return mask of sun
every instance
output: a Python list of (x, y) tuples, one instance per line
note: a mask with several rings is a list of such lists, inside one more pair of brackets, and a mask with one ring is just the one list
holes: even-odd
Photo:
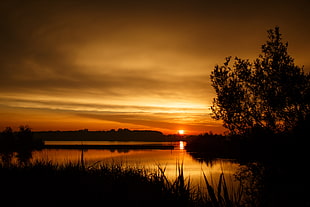
[(178, 134), (180, 135), (184, 135), (185, 131), (183, 130), (178, 130)]

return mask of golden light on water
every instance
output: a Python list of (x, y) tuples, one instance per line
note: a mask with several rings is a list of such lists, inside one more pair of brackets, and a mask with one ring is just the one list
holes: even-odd
[(184, 142), (182, 141), (181, 140), (179, 144), (180, 150), (184, 150)]

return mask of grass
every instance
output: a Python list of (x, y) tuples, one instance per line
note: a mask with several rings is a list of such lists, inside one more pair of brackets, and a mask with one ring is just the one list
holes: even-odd
[(152, 170), (141, 167), (128, 166), (123, 163), (97, 163), (86, 167), (80, 163), (69, 163), (60, 165), (44, 161), (36, 161), (38, 162), (21, 165), (16, 164), (8, 166), (0, 164), (0, 179), (1, 183), (0, 198), (0, 203), (7, 203), (11, 206), (29, 205), (34, 206), (123, 206), (201, 206), (224, 207), (246, 206), (242, 203), (241, 194), (238, 196), (229, 195), (230, 191), (228, 189), (225, 178), (222, 172), (217, 183), (217, 187), (204, 175), (205, 182), (207, 190), (206, 192), (192, 186), (189, 178), (184, 177), (182, 163), (177, 163), (177, 175), (174, 180), (168, 179), (165, 173), (165, 169), (160, 166), (156, 169)]

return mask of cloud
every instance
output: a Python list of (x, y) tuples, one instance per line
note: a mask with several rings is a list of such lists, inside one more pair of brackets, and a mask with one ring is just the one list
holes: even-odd
[[(37, 129), (41, 127), (37, 125), (47, 125), (53, 123), (55, 126), (55, 119), (59, 122), (66, 123), (70, 122), (74, 124), (76, 120), (80, 120), (79, 126), (90, 127), (101, 125), (104, 128), (108, 127), (113, 128), (110, 123), (118, 123), (113, 125), (115, 127), (129, 127), (137, 129), (154, 129), (166, 132), (170, 131), (174, 131), (181, 128), (194, 133), (200, 133), (209, 129), (218, 127), (218, 123), (212, 120), (204, 108), (159, 107), (153, 106), (106, 105), (86, 103), (61, 101), (41, 101), (10, 99), (2, 99), (1, 102), (0, 109), (6, 109), (8, 113), (3, 113), (6, 117), (11, 113), (25, 113), (29, 117), (26, 123)], [(39, 124), (35, 122), (34, 117), (39, 117), (41, 120)], [(88, 125), (93, 122), (92, 126)], [(20, 115), (17, 120), (20, 120)]]
[[(285, 40), (289, 41), (295, 59), (305, 66), (305, 71), (310, 70), (308, 37), (310, 32), (309, 13), (305, 8), (309, 8), (309, 1), (298, 0), (293, 2), (273, 1), (250, 2), (243, 0), (233, 1), (182, 1), (178, 0), (156, 1), (128, 1), (124, 0), (108, 1), (86, 1), (82, 0), (70, 1), (24, 1), (4, 1), (0, 3), (1, 10), (0, 17), (1, 36), (0, 67), (0, 97), (2, 104), (11, 107), (35, 108), (57, 112), (67, 109), (69, 113), (85, 111), (112, 113), (129, 113), (136, 112), (149, 114), (162, 112), (166, 116), (130, 117), (113, 116), (108, 119), (134, 123), (142, 118), (145, 125), (154, 126), (153, 121), (162, 126), (177, 121), (170, 117), (168, 121), (151, 120), (159, 117), (163, 118), (176, 110), (185, 112), (182, 118), (192, 124), (206, 124), (196, 114), (207, 115), (202, 109), (208, 109), (214, 96), (209, 77), (211, 71), (216, 64), (222, 64), (226, 56), (235, 55), (244, 58), (254, 58), (258, 56), (260, 46), (266, 39), (266, 30), (278, 25), (283, 29)], [(96, 114), (98, 120), (103, 118), (100, 114)], [(186, 117), (189, 110), (191, 115)], [(177, 117), (181, 114), (173, 113)]]
[[(186, 99), (192, 91), (201, 91), (202, 85), (208, 82), (202, 79), (200, 75), (207, 79), (207, 72), (201, 73), (203, 67), (199, 61), (198, 65), (190, 61), (185, 61), (186, 55), (181, 56), (182, 50), (176, 51), (182, 44), (177, 37), (175, 31), (166, 32), (167, 26), (162, 26), (162, 21), (157, 22), (157, 27), (148, 26), (144, 11), (142, 16), (132, 15), (136, 11), (135, 4), (131, 5), (132, 10), (128, 10), (121, 6), (115, 14), (108, 9), (99, 10), (92, 4), (82, 8), (83, 3), (75, 3), (53, 4), (43, 1), (43, 3), (32, 2), (24, 5), (14, 5), (14, 11), (3, 14), (8, 22), (2, 22), (5, 33), (4, 38), (0, 40), (4, 48), (1, 53), (2, 60), (0, 64), (1, 71), (0, 84), (1, 93), (12, 93), (22, 95), (31, 94), (35, 96), (49, 95), (54, 96), (62, 95), (75, 97), (88, 98), (89, 94), (94, 94), (107, 99), (123, 96), (129, 97), (146, 95), (159, 97), (168, 96), (182, 96)], [(108, 7), (118, 8), (117, 5), (106, 3)], [(194, 75), (194, 71), (200, 71), (198, 75)], [(139, 5), (150, 9), (148, 5)], [(70, 12), (66, 11), (70, 7)], [(156, 21), (151, 17), (152, 21)]]
[(77, 112), (116, 113), (139, 113), (162, 114), (175, 113), (198, 114), (208, 110), (205, 108), (188, 107), (180, 105), (178, 106), (154, 106), (145, 104), (137, 105), (131, 105), (107, 104), (95, 102), (87, 101), (83, 102), (78, 100), (65, 100), (61, 99), (57, 100), (46, 100), (34, 99), (30, 97), (21, 99), (15, 98), (5, 97), (7, 98), (0, 98), (1, 103), (11, 107), (28, 108), (34, 108), (52, 110), (58, 110), (72, 112)]
[[(78, 114), (78, 116), (84, 117), (101, 120), (107, 121), (111, 121), (121, 123), (124, 125), (128, 124), (147, 127), (150, 128), (157, 128), (163, 130), (168, 130), (187, 129), (191, 131), (205, 131), (209, 127), (213, 128), (212, 122), (209, 123), (193, 124), (179, 122), (179, 123), (174, 120), (171, 120), (167, 119), (167, 114), (162, 114), (161, 116), (157, 115), (143, 114), (129, 114), (131, 113), (125, 114), (124, 113), (118, 114), (94, 114), (84, 113), (82, 114)], [(166, 119), (168, 121), (162, 121)], [(216, 127), (219, 124), (215, 124)]]

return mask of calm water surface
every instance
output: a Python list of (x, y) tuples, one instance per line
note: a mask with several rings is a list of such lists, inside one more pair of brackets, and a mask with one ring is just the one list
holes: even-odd
[[(32, 161), (41, 160), (50, 161), (54, 163), (63, 164), (70, 162), (80, 162), (82, 158), (86, 166), (97, 165), (101, 163), (107, 163), (112, 162), (117, 163), (121, 162), (125, 166), (131, 166), (150, 169), (158, 169), (159, 166), (166, 169), (165, 173), (168, 178), (174, 179), (177, 174), (177, 169), (178, 163), (183, 165), (184, 176), (190, 179), (192, 185), (200, 185), (204, 183), (203, 173), (209, 178), (217, 182), (219, 176), (223, 171), (227, 181), (232, 184), (233, 182), (233, 175), (240, 165), (232, 160), (222, 159), (217, 159), (209, 163), (201, 162), (194, 158), (184, 149), (186, 142), (137, 142), (106, 142), (108, 141), (100, 142), (84, 142), (82, 144), (87, 146), (87, 144), (114, 145), (140, 145), (174, 145), (175, 149), (153, 149), (142, 150), (122, 149), (90, 149), (86, 150), (70, 149), (47, 149), (32, 152)], [(73, 142), (47, 142), (44, 144), (81, 144), (80, 142)]]

